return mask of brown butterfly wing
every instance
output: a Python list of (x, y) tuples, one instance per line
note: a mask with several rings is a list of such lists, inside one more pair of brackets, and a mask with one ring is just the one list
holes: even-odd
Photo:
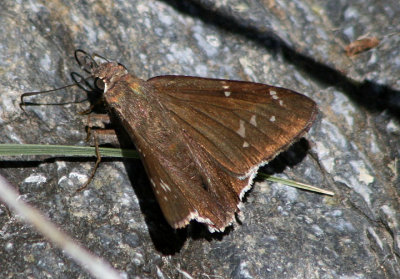
[[(85, 52), (80, 51), (75, 53), (78, 63), (88, 67), (92, 72), (94, 76), (101, 78), (104, 83), (104, 98), (111, 112), (118, 117), (124, 127), (134, 142), (144, 165), (157, 200), (169, 224), (175, 228), (181, 228), (187, 225), (193, 219), (206, 224), (212, 230), (222, 231), (232, 220), (236, 211), (240, 193), (249, 183), (249, 179), (239, 180), (230, 176), (218, 167), (208, 154), (196, 142), (192, 142), (190, 138), (174, 119), (168, 117), (171, 113), (166, 110), (154, 93), (154, 86), (129, 74), (125, 68), (114, 62), (97, 65)], [(77, 57), (79, 53), (83, 55), (81, 60)]]
[(108, 89), (105, 94), (107, 102), (121, 120), (124, 126), (134, 141), (140, 153), (156, 197), (167, 220), (174, 228), (182, 228), (193, 219), (206, 224), (210, 230), (222, 231), (233, 219), (241, 198), (250, 185), (259, 165), (273, 157), (303, 133), (311, 123), (316, 111), (315, 104), (308, 98), (288, 90), (254, 83), (175, 76), (156, 77), (146, 82), (137, 79), (130, 75), (115, 79), (114, 83), (106, 83)]
[(188, 135), (191, 140), (199, 144), (210, 157), (226, 170), (239, 177), (246, 177), (255, 172), (259, 165), (270, 160), (303, 135), (311, 125), (317, 113), (317, 108), (315, 102), (305, 96), (290, 90), (258, 83), (182, 76), (162, 76), (149, 79), (148, 82), (155, 86), (162, 104), (171, 114)]

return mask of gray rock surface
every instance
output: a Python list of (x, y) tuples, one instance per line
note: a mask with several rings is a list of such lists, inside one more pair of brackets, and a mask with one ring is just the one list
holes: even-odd
[[(128, 278), (249, 278), (400, 278), (399, 168), (400, 132), (400, 35), (400, 7), (396, 1), (229, 1), (25, 1), (4, 0), (0, 4), (0, 83), (0, 142), (85, 145), (85, 118), (77, 113), (88, 108), (88, 102), (72, 103), (87, 98), (86, 92), (78, 89), (71, 89), (33, 99), (45, 103), (69, 103), (63, 106), (28, 106), (26, 115), (18, 107), (21, 92), (55, 88), (71, 83), (70, 73), (80, 71), (73, 58), (75, 48), (81, 48), (120, 62), (138, 76), (145, 79), (158, 75), (177, 74), (255, 81), (290, 88), (308, 95), (318, 103), (321, 112), (307, 139), (310, 146), (310, 153), (299, 159), (298, 152), (308, 143), (303, 140), (266, 170), (278, 170), (278, 175), (332, 190), (337, 194), (331, 198), (271, 183), (258, 182), (247, 196), (239, 222), (225, 234), (210, 235), (202, 226), (195, 224), (184, 230), (174, 231), (166, 224), (151, 193), (150, 187), (140, 162), (133, 160), (104, 160), (89, 188), (79, 194), (74, 191), (87, 179), (95, 160), (63, 158), (0, 158), (0, 173), (17, 186), (22, 198), (43, 211), (55, 223), (90, 250), (108, 261)], [(0, 278), (90, 278), (81, 268), (16, 216), (9, 216), (5, 207), (0, 205)], [(365, 34), (379, 37), (382, 43), (376, 48), (350, 58), (345, 55), (344, 46)]]

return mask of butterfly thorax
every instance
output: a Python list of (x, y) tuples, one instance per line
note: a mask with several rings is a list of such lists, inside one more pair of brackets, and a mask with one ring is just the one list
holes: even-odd
[(171, 129), (170, 118), (156, 96), (152, 93), (154, 90), (153, 86), (147, 82), (132, 75), (126, 72), (125, 68), (115, 63), (104, 63), (97, 68), (96, 72), (103, 81), (105, 86), (104, 93), (104, 97), (109, 107), (122, 121), (124, 127), (131, 136), (136, 145), (144, 147), (150, 142), (157, 146), (158, 141), (162, 147), (161, 142), (167, 141), (173, 136), (177, 136), (178, 131)]
[[(96, 77), (100, 78), (104, 84), (104, 96), (108, 104), (111, 105), (119, 106), (127, 104), (126, 96), (133, 93), (135, 96), (132, 101), (138, 100), (134, 103), (140, 103), (142, 100), (147, 98), (146, 90), (143, 87), (145, 82), (142, 80), (128, 73), (124, 66), (114, 62), (107, 62), (99, 65), (92, 70), (92, 74)], [(130, 104), (133, 105), (135, 108), (135, 104)]]

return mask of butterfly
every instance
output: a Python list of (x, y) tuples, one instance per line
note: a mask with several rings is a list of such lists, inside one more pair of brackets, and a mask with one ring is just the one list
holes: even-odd
[(155, 196), (166, 219), (171, 226), (176, 229), (185, 227), (192, 219), (205, 224), (211, 232), (217, 231), (221, 232), (232, 223), (239, 209), (243, 196), (251, 187), (258, 168), (268, 162), (295, 142), (309, 129), (317, 114), (317, 104), (309, 98), (291, 90), (259, 83), (187, 76), (164, 75), (142, 80), (129, 73), (127, 69), (119, 63), (106, 61), (98, 62), (83, 50), (76, 50), (75, 57), (81, 67), (103, 83), (104, 89), (103, 96), (109, 111), (117, 117), (135, 145), (146, 171)]

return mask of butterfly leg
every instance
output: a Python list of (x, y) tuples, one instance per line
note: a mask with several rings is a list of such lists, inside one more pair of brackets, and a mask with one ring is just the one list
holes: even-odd
[(96, 132), (94, 130), (93, 134), (95, 145), (95, 150), (97, 159), (94, 167), (91, 174), (86, 182), (79, 188), (75, 191), (79, 192), (85, 189), (93, 179), (100, 163), (101, 161), (101, 155), (99, 150), (98, 139)]
[(92, 118), (97, 118), (97, 120), (102, 120), (102, 123), (109, 122), (109, 118), (108, 115), (100, 114), (90, 115), (89, 113), (87, 123), (87, 134), (86, 141), (88, 142), (92, 136), (94, 141), (96, 156), (97, 159), (94, 167), (91, 174), (88, 179), (81, 187), (77, 189), (77, 193), (85, 189), (90, 183), (93, 179), (100, 163), (101, 161), (101, 155), (99, 149), (99, 135), (110, 135), (110, 134), (114, 137), (116, 137), (115, 131), (112, 129), (94, 129), (92, 123)]

